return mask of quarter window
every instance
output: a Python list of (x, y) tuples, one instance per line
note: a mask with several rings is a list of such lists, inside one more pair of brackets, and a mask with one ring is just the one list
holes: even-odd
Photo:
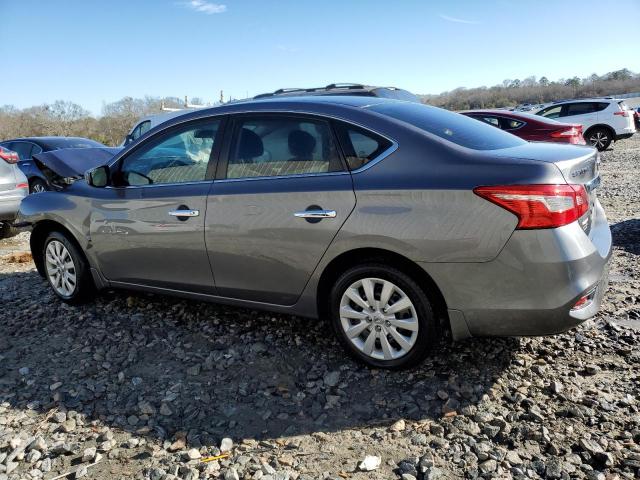
[(155, 184), (161, 184), (180, 183), (205, 180), (208, 165), (220, 123), (218, 119), (196, 125), (183, 126), (157, 138), (152, 137), (123, 160), (117, 182), (125, 186), (137, 186)]
[(502, 117), (501, 120), (501, 128), (506, 131), (515, 130), (523, 126), (524, 122), (514, 119)]
[(371, 132), (352, 125), (338, 123), (337, 129), (349, 169), (356, 170), (373, 160), (391, 146), (391, 142), (384, 138)]
[(227, 179), (325, 173), (343, 170), (343, 166), (335, 145), (329, 124), (323, 121), (299, 117), (270, 116), (245, 118), (237, 120), (227, 168)]

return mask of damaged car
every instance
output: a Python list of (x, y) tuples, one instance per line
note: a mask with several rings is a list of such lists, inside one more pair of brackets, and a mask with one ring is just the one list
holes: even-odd
[(37, 161), (33, 160), (34, 155), (64, 149), (102, 148), (106, 146), (91, 139), (79, 137), (53, 137), (27, 137), (8, 140), (0, 142), (0, 146), (4, 147), (17, 153), (19, 157), (18, 166), (27, 178), (29, 187), (29, 193), (39, 193), (45, 191), (50, 190), (55, 186), (50, 183), (47, 173), (41, 168), (41, 164)]
[(66, 186), (83, 177), (85, 172), (97, 166), (106, 164), (116, 154), (123, 149), (119, 147), (95, 147), (93, 148), (71, 149), (54, 150), (33, 155), (32, 161), (38, 169), (47, 185), (46, 190), (61, 190)]
[[(606, 286), (612, 240), (607, 219), (596, 194), (600, 180), (598, 151), (588, 146), (529, 142), (475, 119), (418, 103), (358, 96), (273, 97), (199, 110), (165, 122), (57, 192), (28, 196), (21, 204), (18, 225), (31, 229), (30, 246), (37, 269), (61, 301), (75, 303), (90, 301), (96, 290), (111, 288), (131, 289), (305, 316), (328, 322), (346, 351), (368, 365), (381, 368), (402, 368), (418, 364), (444, 338), (541, 335), (563, 332), (596, 315)], [(49, 162), (61, 177), (79, 171), (76, 164), (69, 172)]]

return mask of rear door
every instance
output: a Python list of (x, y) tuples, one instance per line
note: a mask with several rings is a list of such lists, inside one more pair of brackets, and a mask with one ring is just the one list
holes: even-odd
[(595, 125), (598, 121), (597, 110), (598, 112), (598, 106), (597, 102), (577, 102), (573, 103), (565, 104), (566, 109), (563, 113), (559, 121), (566, 123), (575, 123), (583, 125), (583, 130), (586, 131), (590, 126)]
[(218, 294), (226, 297), (285, 305), (295, 304), (313, 271), (340, 228), (355, 207), (355, 198), (351, 177), (344, 165), (330, 123), (323, 118), (290, 114), (235, 115), (228, 140), (228, 146), (223, 153), (214, 184), (208, 197), (205, 238)]

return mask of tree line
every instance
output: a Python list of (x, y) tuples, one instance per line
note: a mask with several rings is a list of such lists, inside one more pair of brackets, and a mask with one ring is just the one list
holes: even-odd
[[(0, 106), (0, 140), (19, 137), (36, 136), (74, 136), (90, 138), (110, 146), (119, 145), (132, 127), (140, 117), (162, 112), (162, 106), (173, 108), (181, 108), (183, 103), (180, 99), (172, 97), (163, 99), (152, 97), (147, 97), (140, 99), (126, 97), (118, 101), (104, 105), (100, 117), (92, 116), (89, 111), (74, 103), (60, 100), (51, 104), (47, 104), (20, 109), (10, 105)], [(191, 99), (192, 103), (202, 103), (200, 99)]]
[[(162, 106), (180, 108), (183, 104), (179, 98), (171, 97), (162, 99), (154, 97), (136, 98), (126, 97), (118, 101), (103, 105), (101, 116), (95, 116), (75, 103), (60, 100), (53, 103), (19, 109), (10, 105), (0, 106), (0, 140), (26, 136), (76, 136), (90, 138), (111, 146), (120, 144), (128, 132), (140, 117), (161, 112)], [(525, 103), (544, 103), (565, 98), (579, 98), (640, 92), (640, 75), (624, 68), (601, 76), (594, 74), (586, 78), (576, 77), (551, 81), (545, 77), (537, 78), (533, 76), (524, 79), (504, 80), (502, 84), (491, 87), (461, 88), (435, 95), (421, 95), (421, 100), (425, 103), (452, 110), (480, 108), (510, 107)], [(194, 104), (204, 103), (199, 99), (191, 99)]]
[(551, 81), (545, 76), (538, 79), (534, 76), (523, 79), (506, 79), (501, 84), (490, 87), (466, 88), (461, 88), (435, 95), (420, 95), (421, 99), (424, 103), (452, 110), (510, 107), (525, 103), (537, 104), (572, 98), (585, 98), (629, 93), (640, 92), (640, 74), (636, 74), (625, 68), (599, 76), (595, 73), (585, 78), (576, 77)]

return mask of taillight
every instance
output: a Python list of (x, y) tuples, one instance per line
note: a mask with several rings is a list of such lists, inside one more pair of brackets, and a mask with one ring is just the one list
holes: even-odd
[(622, 111), (618, 111), (613, 113), (614, 115), (619, 116), (627, 117), (628, 115), (628, 111), (624, 110)]
[(557, 138), (570, 137), (576, 136), (580, 133), (577, 128), (573, 127), (568, 129), (554, 132), (551, 133), (551, 137)]
[(28, 183), (18, 183), (17, 185), (16, 183), (16, 188), (19, 189), (28, 189), (29, 187)]
[(583, 185), (555, 184), (557, 185), (535, 185), (485, 186), (475, 188), (474, 192), (478, 195), (515, 214), (519, 220), (516, 229), (527, 229), (554, 228), (569, 224), (577, 220), (589, 210), (589, 202), (586, 190)]
[(8, 163), (13, 164), (17, 163), (19, 159), (19, 157), (17, 153), (9, 150), (6, 150), (0, 149), (0, 156), (4, 161)]

